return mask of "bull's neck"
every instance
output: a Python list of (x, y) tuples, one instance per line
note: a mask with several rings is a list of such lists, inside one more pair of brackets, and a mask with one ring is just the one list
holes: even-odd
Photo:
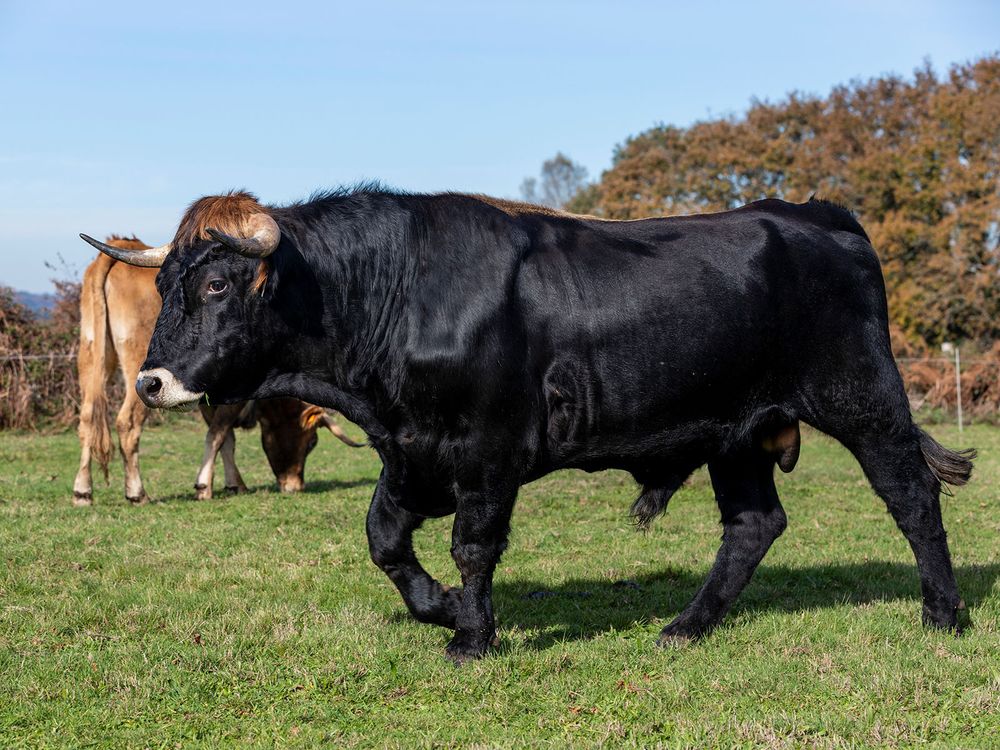
[(356, 396), (367, 397), (376, 402), (391, 399), (399, 384), (392, 379), (400, 370), (393, 359), (405, 350), (405, 306), (416, 248), (408, 246), (410, 214), (387, 195), (381, 205), (369, 195), (355, 206), (348, 197), (306, 217), (292, 216), (280, 223), (283, 235), (289, 238), (289, 259), (281, 283), (282, 305), (295, 323), (294, 333), (284, 344), (286, 361), (295, 369), (322, 380)]

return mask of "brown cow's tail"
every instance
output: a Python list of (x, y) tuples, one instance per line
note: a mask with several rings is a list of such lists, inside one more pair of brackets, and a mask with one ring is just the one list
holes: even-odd
[(924, 431), (918, 428), (920, 447), (925, 460), (933, 473), (940, 482), (954, 486), (961, 486), (967, 483), (972, 475), (973, 463), (977, 456), (977, 451), (971, 448), (960, 451), (953, 451), (945, 448)]
[(77, 361), (81, 398), (79, 431), (81, 440), (89, 441), (92, 455), (100, 464), (106, 483), (109, 477), (109, 464), (113, 450), (106, 389), (107, 374), (112, 365), (107, 361), (109, 332), (106, 297), (104, 288), (106, 280), (114, 261), (101, 254), (97, 259), (88, 266), (84, 274), (81, 293), (80, 346)]

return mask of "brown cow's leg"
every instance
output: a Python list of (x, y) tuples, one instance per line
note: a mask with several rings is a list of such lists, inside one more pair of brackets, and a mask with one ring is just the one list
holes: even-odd
[(214, 473), (214, 468), (216, 457), (230, 429), (219, 429), (213, 424), (208, 429), (205, 439), (205, 449), (202, 464), (196, 479), (195, 487), (197, 500), (206, 500), (212, 498), (212, 489)]
[[(235, 436), (232, 429), (239, 416), (242, 405), (209, 406), (202, 403), (199, 408), (208, 427), (205, 440), (205, 451), (201, 468), (196, 479), (196, 499), (203, 500), (212, 498), (215, 459), (222, 449), (227, 488), (247, 489), (235, 467), (234, 453), (235, 447)], [(235, 473), (235, 477), (230, 475), (231, 468)], [(228, 441), (229, 447), (224, 447)], [(233, 478), (233, 485), (229, 483)]]
[[(79, 506), (92, 505), (92, 484), (91, 463), (95, 451), (107, 477), (107, 465), (112, 448), (107, 410), (106, 385), (117, 364), (116, 354), (107, 337), (105, 317), (102, 313), (95, 321), (96, 314), (88, 308), (93, 302), (85, 299), (81, 301), (82, 320), (81, 325), (81, 343), (77, 361), (81, 400), (78, 433), (81, 449), (80, 461), (73, 487), (73, 504)], [(96, 340), (98, 336), (105, 337), (100, 341)], [(88, 278), (91, 272), (88, 268)]]
[(92, 505), (92, 497), (91, 452), (91, 436), (93, 432), (92, 422), (93, 418), (93, 404), (83, 404), (81, 408), (78, 432), (81, 448), (80, 462), (73, 486), (73, 504), (79, 506)]
[[(144, 423), (148, 414), (147, 408), (143, 405), (134, 388), (128, 387), (126, 391), (126, 396), (116, 418), (116, 426), (119, 438), (120, 451), (124, 462), (125, 478), (125, 494), (128, 501), (135, 504), (141, 504), (147, 502), (149, 498), (144, 489), (139, 467), (139, 444)], [(134, 382), (136, 373), (126, 373), (126, 383)]]
[(90, 428), (90, 414), (81, 409), (79, 433), (81, 448), (80, 462), (73, 486), (73, 504), (79, 506), (92, 505), (92, 479), (90, 465), (91, 461)]
[(109, 263), (98, 260), (91, 263), (85, 271), (81, 287), (80, 306), (80, 337), (77, 358), (77, 369), (80, 392), (80, 408), (78, 434), (81, 450), (80, 462), (73, 486), (73, 505), (85, 506), (92, 504), (92, 491), (91, 460), (95, 447), (99, 457), (102, 450), (106, 454), (110, 452), (110, 438), (107, 433), (104, 354), (108, 350), (107, 323), (103, 287)]
[(235, 433), (233, 428), (229, 428), (226, 433), (224, 440), (221, 447), (221, 455), (224, 469), (225, 485), (226, 492), (235, 493), (246, 492), (248, 489), (240, 473), (235, 460)]
[[(91, 464), (94, 449), (107, 477), (107, 462), (110, 457), (111, 447), (107, 410), (108, 406), (105, 390), (107, 381), (115, 365), (115, 360), (113, 352), (106, 353), (107, 363), (100, 363), (93, 360), (87, 361), (85, 351), (80, 351), (80, 371), (85, 374), (81, 379), (81, 404), (78, 431), (81, 448), (80, 462), (73, 486), (73, 504), (77, 506), (87, 506), (92, 504), (93, 490), (92, 483)], [(101, 367), (103, 372), (96, 374), (90, 373), (89, 368)]]
[(370, 552), (373, 562), (386, 573), (399, 590), (411, 614), (419, 621), (454, 628), (462, 596), (460, 590), (446, 588), (428, 574), (418, 561), (413, 549), (412, 534), (422, 523), (424, 518), (399, 507), (390, 496), (384, 470), (375, 491), (367, 518), (367, 530)]
[(709, 469), (724, 527), (722, 544), (713, 567), (693, 599), (677, 618), (662, 630), (659, 641), (660, 645), (701, 637), (711, 631), (722, 619), (749, 581), (753, 573), (773, 542), (786, 528), (786, 518), (775, 488), (773, 478), (775, 458), (760, 451), (709, 461)]

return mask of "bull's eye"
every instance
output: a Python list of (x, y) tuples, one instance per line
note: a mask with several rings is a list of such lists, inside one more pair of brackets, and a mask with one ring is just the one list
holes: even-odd
[(215, 295), (225, 292), (228, 287), (228, 283), (222, 279), (213, 279), (208, 284), (207, 288), (209, 293)]

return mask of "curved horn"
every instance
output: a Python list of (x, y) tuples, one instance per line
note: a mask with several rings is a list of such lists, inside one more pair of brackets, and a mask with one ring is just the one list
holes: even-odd
[(333, 416), (324, 411), (319, 420), (332, 434), (347, 445), (353, 447), (364, 447), (364, 444), (355, 442), (349, 438), (346, 434), (334, 420)]
[(248, 225), (252, 235), (248, 238), (235, 238), (213, 228), (207, 228), (206, 231), (211, 237), (237, 253), (252, 258), (264, 258), (274, 252), (280, 242), (280, 229), (272, 217), (264, 213), (257, 213), (249, 218)]
[(127, 250), (101, 242), (81, 233), (79, 237), (103, 253), (114, 259), (131, 265), (143, 267), (161, 267), (172, 247), (172, 243), (157, 247), (144, 250)]

